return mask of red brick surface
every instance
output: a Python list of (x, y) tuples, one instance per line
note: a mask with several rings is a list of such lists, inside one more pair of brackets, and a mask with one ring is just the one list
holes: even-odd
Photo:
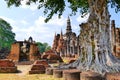
[(13, 61), (6, 59), (2, 59), (4, 60), (0, 60), (0, 73), (12, 73), (17, 72), (17, 68), (14, 63)]
[(46, 60), (37, 60), (33, 63), (36, 64), (41, 64), (45, 66), (46, 67), (50, 67), (50, 66)]
[(41, 64), (36, 64), (32, 66), (31, 70), (44, 70), (45, 72), (45, 66)]
[(48, 56), (47, 59), (50, 60), (57, 60), (61, 62), (63, 62), (62, 58), (60, 56), (53, 54), (55, 55), (52, 54)]
[(44, 74), (46, 72), (43, 70), (33, 70), (28, 72), (30, 73), (28, 74)]
[(0, 60), (0, 67), (15, 67), (15, 64), (11, 61), (6, 59), (4, 60)]

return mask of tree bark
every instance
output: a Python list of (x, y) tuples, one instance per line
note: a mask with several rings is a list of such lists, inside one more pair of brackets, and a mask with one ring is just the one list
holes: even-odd
[(110, 33), (110, 16), (108, 11), (107, 4), (106, 0), (88, 0), (89, 5), (90, 15), (88, 21), (86, 23), (82, 23), (80, 26), (81, 28), (80, 35), (80, 39), (81, 53), (79, 59), (77, 60), (73, 63), (66, 66), (61, 66), (61, 68), (68, 68), (69, 66), (76, 67), (81, 70), (83, 71), (87, 71), (88, 70), (97, 72), (102, 74), (106, 72), (116, 72), (120, 71), (120, 60), (119, 60), (115, 57), (112, 55), (111, 50)]

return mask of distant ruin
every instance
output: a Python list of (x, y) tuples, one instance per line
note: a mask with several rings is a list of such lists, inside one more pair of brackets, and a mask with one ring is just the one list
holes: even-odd
[(66, 32), (64, 35), (61, 29), (61, 33), (56, 35), (56, 32), (55, 34), (53, 43), (52, 50), (59, 54), (61, 56), (70, 56), (79, 55), (80, 51), (79, 40), (79, 36), (76, 36), (76, 33), (72, 32), (71, 24), (70, 20), (69, 16), (67, 20)]
[(8, 58), (9, 59), (11, 59), (18, 62), (21, 61), (33, 61), (37, 59), (38, 59), (39, 51), (36, 43), (34, 42), (36, 41), (33, 41), (32, 37), (28, 37), (30, 38), (27, 40), (22, 41), (18, 41), (14, 42), (11, 46), (11, 50), (9, 55)]

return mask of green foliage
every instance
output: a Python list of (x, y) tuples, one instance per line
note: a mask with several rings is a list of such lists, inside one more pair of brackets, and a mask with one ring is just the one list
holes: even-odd
[(111, 8), (115, 8), (115, 12), (116, 12), (120, 11), (120, 0), (111, 0), (109, 1), (111, 5)]
[[(72, 12), (70, 12), (74, 15), (77, 13), (75, 12), (80, 12), (81, 14), (88, 13), (89, 11), (89, 7), (88, 0), (28, 0), (26, 3), (26, 5), (30, 5), (32, 3), (36, 3), (38, 5), (38, 9), (43, 8), (44, 8), (43, 14), (44, 12), (45, 16), (47, 13), (47, 17), (45, 21), (46, 22), (50, 20), (54, 14), (58, 14), (59, 19), (63, 13), (64, 12), (66, 7), (70, 8)], [(110, 4), (113, 9), (114, 7), (116, 12), (120, 11), (120, 0), (106, 0), (107, 3), (111, 3)], [(11, 5), (20, 6), (21, 4), (21, 2), (20, 1), (22, 0), (5, 0), (10, 8)], [(67, 6), (68, 4), (69, 2), (69, 6)]]
[(0, 48), (9, 48), (10, 50), (11, 45), (15, 40), (15, 33), (12, 32), (12, 28), (11, 25), (4, 20), (0, 18)]
[(37, 43), (40, 53), (42, 53), (51, 49), (51, 46), (48, 45), (48, 43), (44, 43), (38, 42)]

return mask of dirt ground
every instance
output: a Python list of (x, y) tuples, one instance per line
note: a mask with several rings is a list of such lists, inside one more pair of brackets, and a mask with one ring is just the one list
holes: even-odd
[(31, 67), (31, 65), (17, 65), (17, 67), (19, 71), (18, 73), (0, 73), (0, 80), (65, 80), (62, 78), (55, 78), (51, 75), (41, 74), (28, 74), (29, 71)]

